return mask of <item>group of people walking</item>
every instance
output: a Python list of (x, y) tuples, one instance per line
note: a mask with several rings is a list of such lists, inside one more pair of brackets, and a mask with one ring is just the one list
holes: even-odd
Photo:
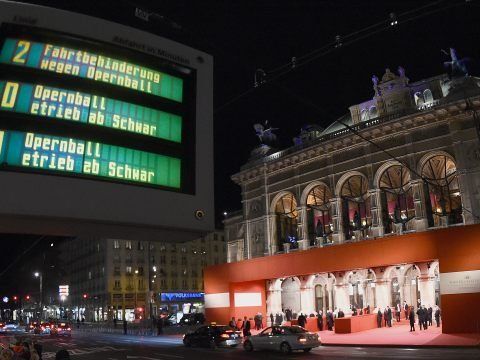
[[(441, 314), (439, 306), (435, 306), (435, 313), (432, 307), (428, 307), (428, 308), (424, 305), (420, 305), (417, 310), (416, 313), (418, 320), (418, 325), (420, 330), (427, 330), (429, 326), (433, 326), (433, 315), (435, 318), (436, 326), (440, 328), (440, 320)], [(415, 331), (415, 312), (413, 307), (411, 307), (410, 312), (408, 316), (410, 324), (410, 332)]]

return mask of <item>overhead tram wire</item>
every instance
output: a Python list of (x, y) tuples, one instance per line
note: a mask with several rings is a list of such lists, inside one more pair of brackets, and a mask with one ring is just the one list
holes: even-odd
[[(369, 139), (360, 134), (356, 129), (342, 121), (338, 119), (335, 121), (342, 125), (351, 132), (363, 140), (369, 143), (384, 153), (391, 159), (396, 161), (406, 168), (420, 179), (427, 184), (431, 184), (437, 186), (431, 182), (426, 178), (420, 174), (407, 163), (391, 153), (386, 149), (372, 140)], [(299, 100), (303, 103), (311, 106), (322, 113), (326, 111), (315, 104), (306, 99), (290, 90), (287, 91), (284, 87), (278, 87)], [(480, 217), (467, 208), (462, 207), (462, 209), (471, 214), (475, 219), (480, 220)]]
[(5, 269), (0, 272), (0, 278), (13, 266), (24, 256), (29, 252), (42, 240), (47, 236), (40, 236), (40, 237), (36, 239), (33, 243), (11, 262)]
[[(303, 66), (336, 50), (338, 47), (334, 47), (335, 41), (327, 44), (300, 57), (297, 58), (294, 68), (291, 61), (269, 71), (264, 73), (266, 78), (262, 81), (262, 85), (273, 81)], [(425, 12), (417, 14), (419, 11), (427, 9), (445, 2), (445, 0), (440, 0), (433, 3), (429, 4), (398, 14), (397, 16), (402, 24), (428, 16), (432, 14), (469, 3), (470, 2), (457, 2)], [(379, 33), (387, 30), (393, 26), (387, 24), (387, 20), (383, 20), (348, 34), (341, 37), (342, 40), (353, 38), (352, 40), (340, 43), (340, 47), (344, 47)], [(213, 113), (218, 113), (228, 106), (252, 92), (258, 86), (255, 86), (242, 92), (215, 109)], [(370, 29), (374, 29), (366, 34), (356, 37), (354, 36), (363, 33)], [(414, 16), (404, 18), (405, 15), (414, 14)]]

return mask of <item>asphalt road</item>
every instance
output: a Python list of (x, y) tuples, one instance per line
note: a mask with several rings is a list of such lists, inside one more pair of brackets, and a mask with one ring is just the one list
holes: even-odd
[[(260, 352), (246, 353), (242, 348), (213, 350), (200, 348), (185, 348), (182, 344), (181, 338), (172, 336), (156, 337), (158, 338), (100, 334), (76, 333), (70, 338), (32, 337), (43, 345), (43, 359), (54, 359), (56, 351), (60, 349), (68, 349), (72, 359), (85, 360), (151, 360), (228, 359), (236, 360), (247, 359), (313, 359), (411, 359), (419, 360), (426, 359), (440, 359), (444, 360), (455, 359), (480, 359), (480, 348), (433, 348), (415, 349), (401, 348), (341, 347), (323, 346), (313, 350), (308, 354), (301, 352), (292, 354), (288, 356), (275, 352)], [(5, 343), (11, 340), (11, 337), (0, 336), (0, 342)]]

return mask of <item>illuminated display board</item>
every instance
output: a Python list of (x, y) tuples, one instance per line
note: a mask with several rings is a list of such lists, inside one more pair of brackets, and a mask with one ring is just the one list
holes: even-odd
[(179, 143), (182, 141), (182, 117), (162, 111), (100, 96), (36, 84), (31, 84), (12, 81), (0, 81), (0, 109), (10, 111), (58, 119), (69, 120), (87, 124), (92, 124), (159, 138)]
[(5, 38), (0, 54), (0, 63), (22, 66), (62, 74), (70, 75), (106, 83), (158, 96), (181, 103), (183, 99), (183, 79), (126, 61), (83, 50), (46, 43), (33, 41), (17, 38)]
[(0, 131), (0, 162), (10, 166), (78, 174), (160, 186), (164, 186), (179, 189), (181, 184), (181, 160), (177, 158), (90, 141), (41, 134), (29, 132), (7, 131)]
[(195, 300), (198, 301), (204, 301), (204, 293), (202, 292), (168, 292), (166, 293), (161, 293), (160, 295), (160, 299), (162, 302), (181, 301)]

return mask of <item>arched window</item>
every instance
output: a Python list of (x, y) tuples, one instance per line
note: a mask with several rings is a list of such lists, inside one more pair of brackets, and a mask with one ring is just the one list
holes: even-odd
[(394, 309), (397, 304), (401, 304), (401, 298), (400, 291), (401, 293), (400, 283), (398, 277), (394, 277), (391, 281), (391, 305)]
[(423, 106), (425, 102), (424, 99), (424, 98), (421, 92), (416, 92), (414, 95), (415, 104), (419, 107)]
[(423, 96), (425, 104), (428, 104), (433, 102), (434, 100), (433, 95), (430, 89), (425, 89), (423, 92)]
[(394, 224), (402, 224), (403, 230), (406, 230), (406, 225), (415, 215), (415, 209), (413, 199), (413, 192), (410, 183), (410, 173), (403, 165), (393, 165), (384, 171), (380, 178), (379, 187), (381, 190), (381, 200), (383, 216), (383, 220), (385, 233), (390, 233), (394, 231)]
[(343, 184), (340, 193), (342, 200), (342, 213), (345, 236), (346, 240), (353, 239), (357, 230), (361, 231), (362, 236), (365, 236), (371, 225), (371, 220), (370, 201), (368, 193), (368, 185), (366, 179), (360, 175), (353, 175), (346, 180)]
[(362, 109), (361, 111), (361, 115), (360, 117), (361, 121), (365, 121), (369, 120), (369, 113), (367, 109)]
[(376, 106), (372, 106), (371, 108), (370, 106), (369, 113), (369, 119), (372, 119), (378, 116), (378, 112)]
[(446, 217), (448, 224), (455, 224), (463, 222), (461, 197), (456, 166), (453, 160), (445, 155), (436, 155), (427, 160), (423, 165), (421, 174), (427, 185), (425, 191), (427, 197), (426, 202), (428, 220), (430, 226), (437, 226), (442, 225), (442, 218)]
[(324, 290), (325, 286), (320, 284), (319, 284), (315, 286), (315, 309), (318, 313), (320, 310), (324, 312), (325, 306), (325, 292)]
[(331, 242), (332, 225), (331, 208), (331, 202), (332, 196), (328, 187), (324, 185), (317, 185), (308, 193), (307, 200), (307, 210), (308, 232), (309, 241), (312, 246), (321, 243), (325, 244), (326, 243)]
[(286, 194), (278, 200), (275, 206), (277, 229), (277, 240), (278, 248), (281, 249), (284, 243), (289, 243), (291, 249), (298, 248), (297, 225), (298, 219), (297, 206), (297, 202), (293, 194)]

